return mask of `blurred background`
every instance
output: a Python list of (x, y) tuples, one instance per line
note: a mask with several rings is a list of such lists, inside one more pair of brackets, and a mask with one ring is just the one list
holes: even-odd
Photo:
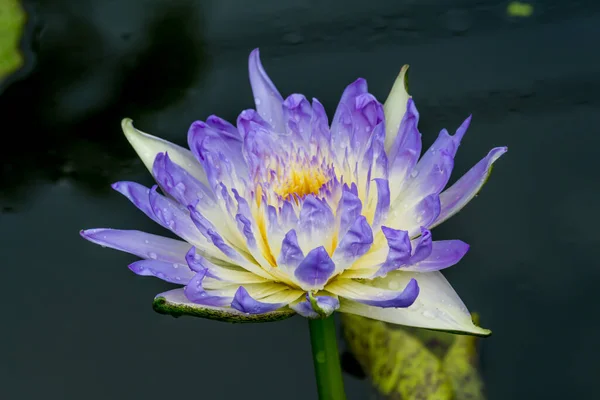
[[(0, 336), (0, 399), (228, 399), (233, 398), (312, 399), (317, 397), (306, 321), (298, 317), (271, 324), (235, 325), (191, 318), (176, 319), (156, 314), (150, 306), (154, 295), (169, 288), (168, 283), (134, 276), (126, 267), (135, 257), (84, 242), (78, 233), (81, 228), (104, 227), (162, 231), (108, 186), (116, 180), (135, 180), (149, 186), (152, 180), (120, 132), (120, 119), (131, 116), (137, 128), (184, 145), (188, 126), (213, 113), (233, 122), (243, 109), (254, 107), (247, 75), (247, 57), (252, 48), (260, 47), (263, 64), (284, 97), (295, 92), (318, 98), (332, 116), (343, 88), (359, 76), (368, 79), (370, 92), (383, 102), (402, 64), (411, 64), (410, 90), (420, 111), (424, 146), (431, 144), (442, 127), (452, 131), (472, 112), (474, 120), (457, 156), (454, 177), (460, 176), (495, 146), (508, 145), (509, 151), (497, 164), (484, 190), (465, 210), (435, 230), (436, 239), (460, 238), (472, 246), (462, 263), (444, 273), (470, 309), (479, 313), (482, 325), (493, 330), (495, 335), (480, 342), (481, 370), (488, 399), (592, 399), (597, 392), (599, 319), (597, 290), (600, 274), (595, 251), (599, 243), (598, 177), (600, 61), (600, 2), (593, 0), (567, 1), (429, 0), (331, 1), (301, 0), (58, 0), (30, 1), (0, 0), (0, 38), (9, 39), (16, 28), (19, 53), (0, 51), (0, 67), (11, 57), (18, 58), (0, 84), (1, 155), (0, 182), (0, 218), (3, 300)], [(368, 381), (348, 373), (346, 380), (348, 399), (376, 398)]]

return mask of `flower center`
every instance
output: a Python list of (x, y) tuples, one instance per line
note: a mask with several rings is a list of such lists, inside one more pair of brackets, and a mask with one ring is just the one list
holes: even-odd
[(317, 194), (322, 186), (329, 180), (327, 176), (321, 168), (319, 168), (300, 166), (301, 167), (292, 169), (284, 178), (280, 180), (278, 185), (273, 190), (284, 199), (297, 198), (295, 199), (302, 198), (309, 194)]

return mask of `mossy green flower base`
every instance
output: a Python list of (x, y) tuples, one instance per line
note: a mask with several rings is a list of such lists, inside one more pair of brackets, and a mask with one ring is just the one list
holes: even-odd
[(169, 302), (165, 297), (156, 297), (153, 302), (153, 309), (160, 314), (167, 314), (175, 317), (186, 316), (184, 315), (234, 323), (248, 323), (271, 322), (282, 320), (292, 317), (297, 313), (290, 309), (283, 309), (259, 315), (245, 314), (233, 309), (229, 309), (225, 310), (217, 307), (203, 306), (192, 306), (184, 304)]

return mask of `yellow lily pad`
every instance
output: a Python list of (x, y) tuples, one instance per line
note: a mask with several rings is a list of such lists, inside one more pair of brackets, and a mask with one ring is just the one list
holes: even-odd
[[(388, 399), (457, 400), (484, 400), (483, 383), (478, 371), (477, 338), (472, 336), (466, 336), (414, 328), (403, 327), (349, 314), (341, 314), (344, 336), (350, 350), (379, 393)], [(475, 323), (478, 316), (473, 315)]]
[(0, 0), (0, 83), (8, 76), (18, 70), (24, 64), (24, 58), (22, 53), (19, 48), (26, 21), (26, 15), (19, 1), (17, 0)]

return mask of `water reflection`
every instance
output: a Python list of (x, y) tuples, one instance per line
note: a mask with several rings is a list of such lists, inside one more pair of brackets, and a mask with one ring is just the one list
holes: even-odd
[(44, 19), (43, 26), (38, 25), (33, 45), (37, 55), (37, 64), (29, 77), (8, 87), (0, 97), (3, 125), (14, 128), (6, 132), (11, 138), (11, 151), (4, 153), (0, 176), (0, 184), (3, 188), (2, 199), (5, 212), (26, 199), (27, 186), (39, 180), (55, 181), (64, 178), (69, 179), (96, 193), (107, 192), (109, 183), (135, 160), (134, 153), (122, 138), (118, 122), (125, 116), (140, 118), (147, 114), (164, 108), (182, 98), (186, 90), (204, 72), (208, 62), (202, 27), (200, 3), (191, 1), (157, 2), (155, 7), (147, 9), (140, 30), (122, 33), (120, 40), (134, 42), (122, 51), (120, 44), (98, 30), (88, 14), (76, 12), (76, 7), (57, 2), (38, 11), (59, 17)]

